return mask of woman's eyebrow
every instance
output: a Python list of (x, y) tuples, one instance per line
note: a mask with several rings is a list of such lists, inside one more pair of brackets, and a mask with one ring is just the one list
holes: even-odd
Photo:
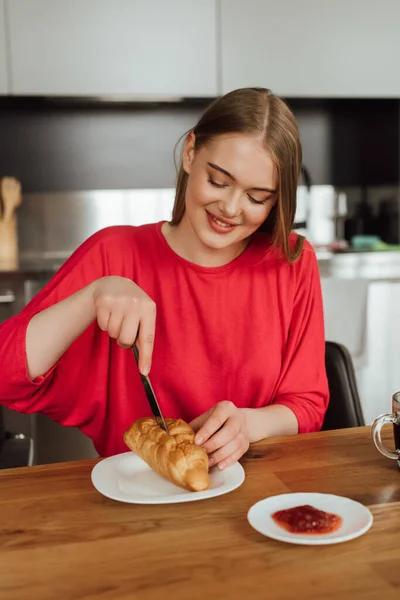
[[(229, 177), (232, 181), (236, 181), (236, 177), (223, 168), (213, 163), (209, 162), (207, 164), (209, 167), (222, 173)], [(263, 191), (271, 193), (275, 193), (278, 191), (275, 189), (259, 187), (253, 187), (250, 189), (257, 191)]]
[(208, 162), (208, 166), (215, 170), (216, 170), (224, 174), (234, 181), (236, 181), (236, 177), (230, 173), (226, 170), (219, 166), (215, 164)]

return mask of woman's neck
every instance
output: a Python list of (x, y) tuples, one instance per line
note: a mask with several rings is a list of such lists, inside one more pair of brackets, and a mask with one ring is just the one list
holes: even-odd
[(199, 240), (196, 234), (191, 227), (189, 222), (184, 217), (178, 225), (172, 225), (169, 223), (164, 223), (161, 230), (168, 244), (176, 254), (194, 264), (204, 267), (216, 267), (223, 266), (232, 261), (240, 255), (248, 245), (248, 240), (244, 240), (240, 243), (236, 245), (218, 249), (208, 247)]

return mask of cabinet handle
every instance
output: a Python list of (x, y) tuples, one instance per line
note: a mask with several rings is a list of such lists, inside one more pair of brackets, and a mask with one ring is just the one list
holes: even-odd
[(2, 294), (0, 292), (0, 304), (13, 303), (15, 300), (15, 296), (13, 292), (9, 291), (6, 292)]

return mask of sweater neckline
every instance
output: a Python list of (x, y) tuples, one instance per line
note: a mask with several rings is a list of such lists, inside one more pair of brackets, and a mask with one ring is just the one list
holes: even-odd
[(239, 255), (224, 265), (213, 267), (202, 266), (192, 262), (182, 257), (174, 251), (168, 243), (162, 231), (162, 225), (168, 221), (163, 220), (156, 224), (156, 231), (165, 249), (174, 260), (193, 270), (207, 274), (216, 274), (228, 271), (233, 269), (244, 262), (248, 262), (254, 253), (254, 249), (256, 245), (254, 242), (254, 236), (251, 237), (247, 246)]

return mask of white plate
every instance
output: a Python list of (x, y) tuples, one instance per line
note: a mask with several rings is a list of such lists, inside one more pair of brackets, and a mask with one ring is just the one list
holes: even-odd
[[(366, 532), (371, 527), (373, 520), (372, 515), (368, 508), (359, 503), (348, 498), (334, 495), (317, 493), (293, 493), (273, 496), (258, 502), (251, 507), (247, 515), (250, 525), (258, 532), (271, 538), (284, 542), (307, 545), (323, 545), (344, 542), (360, 536)], [(335, 532), (327, 534), (292, 534), (277, 525), (271, 516), (275, 511), (282, 510), (307, 504), (319, 509), (339, 515), (343, 520), (341, 527)]]
[(179, 487), (164, 479), (151, 469), (145, 462), (132, 452), (127, 452), (107, 458), (96, 464), (91, 473), (92, 482), (95, 488), (106, 497), (122, 502), (142, 504), (162, 504), (186, 502), (210, 498), (225, 494), (237, 488), (243, 483), (245, 476), (242, 466), (237, 462), (226, 470), (221, 472), (216, 467), (210, 471), (210, 487), (206, 490), (199, 492), (191, 492)]

